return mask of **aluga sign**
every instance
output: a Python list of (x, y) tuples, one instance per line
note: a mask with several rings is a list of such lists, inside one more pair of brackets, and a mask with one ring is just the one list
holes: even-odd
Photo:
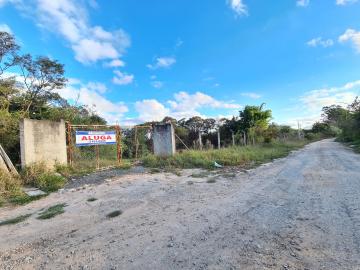
[(99, 145), (103, 145), (116, 144), (117, 142), (116, 135), (116, 131), (76, 131), (76, 146), (84, 146)]

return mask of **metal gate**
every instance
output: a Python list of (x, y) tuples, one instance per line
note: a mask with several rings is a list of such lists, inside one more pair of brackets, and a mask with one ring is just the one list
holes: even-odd
[[(73, 125), (67, 121), (67, 140), (68, 164), (73, 167), (86, 168), (92, 168), (96, 167), (96, 169), (105, 168), (109, 168), (121, 165), (122, 158), (121, 137), (121, 130), (119, 125)], [(93, 137), (86, 138), (88, 143), (81, 144), (77, 142), (78, 134), (88, 134), (114, 134), (115, 140), (113, 137), (111, 143), (106, 143), (106, 136), (101, 140), (103, 136), (95, 135)]]

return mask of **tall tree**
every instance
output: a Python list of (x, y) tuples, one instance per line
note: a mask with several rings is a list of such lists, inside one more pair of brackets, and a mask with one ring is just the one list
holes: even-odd
[(0, 32), (0, 76), (9, 68), (15, 65), (16, 64), (17, 54), (19, 50), (20, 47), (16, 44), (14, 37), (10, 34), (6, 32)]
[(26, 98), (26, 107), (24, 111), (31, 114), (38, 113), (39, 109), (48, 103), (54, 101), (61, 101), (61, 98), (58, 93), (54, 92), (55, 89), (60, 89), (65, 87), (67, 79), (64, 76), (64, 65), (60, 63), (56, 60), (52, 60), (47, 57), (38, 57), (34, 59), (31, 55), (27, 54), (17, 58), (16, 61), (21, 70), (23, 78), (23, 84), (26, 90), (25, 100)]

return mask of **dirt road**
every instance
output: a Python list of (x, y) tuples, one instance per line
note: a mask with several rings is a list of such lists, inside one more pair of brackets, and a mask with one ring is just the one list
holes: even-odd
[[(26, 222), (15, 225), (0, 227), (0, 269), (7, 269), (360, 269), (360, 156), (331, 140), (323, 140), (309, 145), (285, 158), (246, 172), (222, 172), (202, 178), (192, 178), (193, 171), (185, 170), (180, 177), (170, 173), (149, 174), (143, 173), (113, 178), (103, 184), (78, 190), (69, 189), (21, 208), (0, 210), (0, 220), (21, 214), (34, 213)], [(37, 212), (42, 208), (64, 202), (68, 204), (63, 214), (48, 220), (36, 220)], [(105, 214), (118, 209), (123, 210), (123, 215), (110, 219)], [(98, 201), (86, 202), (88, 197), (96, 197)], [(208, 183), (207, 179), (215, 179), (216, 183)]]

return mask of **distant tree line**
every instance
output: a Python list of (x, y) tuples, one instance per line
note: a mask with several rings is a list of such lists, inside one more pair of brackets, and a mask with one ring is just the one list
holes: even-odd
[(323, 107), (322, 112), (322, 120), (314, 124), (310, 132), (308, 132), (307, 136), (312, 137), (337, 137), (340, 141), (347, 142), (360, 142), (360, 101), (358, 96), (354, 101), (345, 108), (338, 105), (334, 105)]

